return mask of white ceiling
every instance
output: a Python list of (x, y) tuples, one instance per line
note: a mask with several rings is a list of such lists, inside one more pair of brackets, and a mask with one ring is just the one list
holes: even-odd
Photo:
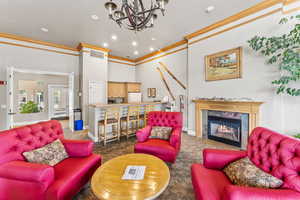
[[(0, 32), (10, 33), (50, 42), (76, 47), (79, 42), (83, 42), (103, 46), (104, 41), (108, 43), (113, 55), (134, 58), (150, 53), (149, 47), (157, 49), (164, 47), (182, 39), (186, 35), (252, 6), (263, 0), (208, 0), (204, 1), (198, 0), (170, 0), (166, 8), (166, 15), (164, 18), (160, 13), (154, 28), (136, 34), (133, 32), (125, 29), (121, 29), (113, 21), (109, 20), (103, 4), (108, 0), (0, 0)], [(208, 15), (205, 11), (206, 8), (211, 5), (215, 6), (215, 10)], [(118, 36), (117, 41), (112, 41), (111, 37), (112, 33)], [(99, 16), (99, 20), (95, 21), (90, 18), (95, 14)], [(131, 44), (133, 40), (138, 41), (138, 46), (134, 48)], [(46, 33), (41, 31), (42, 26), (50, 30)], [(140, 51), (137, 56), (132, 53), (136, 50)], [(121, 2), (121, 0), (114, 0), (114, 2)], [(154, 37), (155, 41), (150, 40)], [(142, 0), (145, 2), (151, 0)]]

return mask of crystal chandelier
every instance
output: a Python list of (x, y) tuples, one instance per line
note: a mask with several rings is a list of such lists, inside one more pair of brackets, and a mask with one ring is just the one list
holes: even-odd
[(163, 17), (165, 13), (165, 5), (170, 1), (168, 0), (156, 0), (155, 4), (152, 0), (151, 1), (151, 5), (149, 9), (145, 9), (145, 7), (143, 3), (143, 0), (122, 0), (122, 4), (120, 7), (115, 3), (111, 0), (106, 3), (105, 2), (105, 7), (108, 11), (110, 19), (111, 19), (117, 23), (120, 27), (124, 26), (130, 30), (139, 31), (143, 30), (147, 28), (150, 28), (154, 26), (154, 21), (156, 20), (157, 16), (158, 15), (154, 12), (157, 10), (161, 10)]

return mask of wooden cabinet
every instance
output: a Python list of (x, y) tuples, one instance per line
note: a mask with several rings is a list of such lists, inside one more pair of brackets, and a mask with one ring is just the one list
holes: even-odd
[(111, 98), (119, 98), (117, 97), (125, 98), (125, 102), (127, 100), (127, 96), (129, 92), (141, 92), (141, 83), (131, 82), (108, 82), (108, 97)]
[(125, 83), (117, 82), (108, 82), (108, 97), (113, 98), (121, 97), (124, 98), (127, 96), (126, 90)]
[(141, 92), (141, 86), (140, 88), (141, 84), (142, 83), (126, 83), (127, 87), (127, 92)]

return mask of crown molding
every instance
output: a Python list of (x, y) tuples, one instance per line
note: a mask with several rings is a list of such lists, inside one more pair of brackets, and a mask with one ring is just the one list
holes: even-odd
[(57, 48), (62, 49), (74, 51), (79, 51), (75, 48), (59, 44), (47, 42), (39, 40), (37, 40), (27, 37), (25, 37), (17, 35), (5, 33), (1, 33), (0, 31), (0, 37), (4, 38), (11, 39), (19, 41), (27, 42), (42, 45)]
[(283, 0), (284, 2), (283, 1), (284, 6), (289, 5), (293, 3), (300, 2), (300, 0)]
[(159, 50), (154, 52), (138, 58), (134, 60), (136, 63), (151, 57), (158, 55), (162, 53), (170, 50), (182, 45), (187, 44), (187, 40), (183, 40), (179, 41), (170, 45), (167, 46)]
[(236, 21), (248, 16), (256, 13), (267, 8), (271, 7), (280, 3), (282, 3), (283, 0), (264, 0), (264, 1), (255, 5), (236, 14), (222, 20), (206, 27), (199, 30), (193, 33), (186, 36), (184, 37), (188, 40), (189, 40), (200, 35), (208, 32), (218, 28)]
[(132, 62), (130, 63), (135, 63), (135, 60), (129, 59), (130, 58), (119, 57), (121, 56), (108, 55), (108, 58), (119, 60), (123, 61)]
[(99, 50), (107, 53), (111, 51), (110, 49), (104, 48), (99, 46), (86, 43), (80, 42), (77, 48), (80, 52), (83, 48), (95, 49), (93, 50)]
[(185, 50), (189, 47), (184, 47), (170, 52), (165, 53), (161, 55), (150, 59), (139, 63), (136, 63), (136, 66), (150, 62), (158, 59), (169, 55), (174, 54), (181, 51)]
[(126, 65), (132, 66), (136, 66), (136, 64), (127, 63), (121, 62), (114, 60), (110, 60), (109, 58), (108, 62), (112, 63), (116, 63)]
[(39, 50), (41, 50), (51, 52), (62, 54), (75, 56), (79, 56), (78, 52), (76, 53), (69, 53), (61, 51), (60, 51), (49, 49), (36, 47), (25, 45), (15, 43), (0, 41), (0, 44), (3, 44), (8, 45), (21, 47), (34, 49)]
[(276, 13), (282, 11), (282, 10), (283, 9), (280, 8), (276, 9), (267, 13), (254, 18), (246, 21), (239, 24), (237, 24), (219, 31), (203, 37), (195, 40), (188, 43), (190, 45), (192, 45), (199, 42), (215, 36), (231, 30), (247, 24), (248, 24), (257, 20), (268, 16)]
[[(166, 52), (170, 50), (188, 43), (188, 39), (189, 40), (200, 35), (221, 27), (228, 24), (236, 21), (265, 9), (281, 3), (286, 6), (299, 1), (300, 0), (265, 0), (253, 6), (238, 13), (197, 31), (188, 35), (184, 37), (184, 39), (167, 46), (159, 50), (136, 59), (130, 59), (118, 56), (108, 55), (109, 58), (133, 63), (135, 65), (139, 65), (173, 53), (178, 52), (177, 50), (167, 53)], [(26, 42), (47, 46), (57, 48), (74, 51), (78, 52), (82, 50), (82, 48), (88, 48), (101, 51), (109, 53), (112, 50), (105, 48), (99, 46), (81, 42), (76, 49), (75, 48), (59, 44), (52, 43), (21, 36), (10, 34), (0, 32), (0, 37)], [(50, 50), (42, 48), (32, 47), (26, 45), (22, 45), (10, 44), (12, 45), (49, 51), (60, 53), (65, 53), (58, 51), (54, 50)], [(212, 36), (207, 36), (191, 43), (194, 43), (206, 39), (215, 35), (212, 34)], [(262, 17), (257, 17), (253, 20), (246, 22), (248, 23), (252, 22), (265, 16), (265, 15), (260, 16)], [(300, 8), (295, 8), (287, 12), (298, 11)], [(240, 26), (246, 24), (244, 23), (241, 24), (236, 26), (234, 26), (230, 29), (236, 28)], [(162, 54), (163, 55), (147, 60), (146, 59), (156, 56)], [(226, 31), (221, 31), (216, 34), (219, 34)], [(186, 49), (186, 47), (179, 49), (180, 50)]]

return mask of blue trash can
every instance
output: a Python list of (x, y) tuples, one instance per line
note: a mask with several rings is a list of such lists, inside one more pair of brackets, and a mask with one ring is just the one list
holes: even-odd
[[(82, 112), (80, 108), (75, 109), (73, 110), (74, 112), (74, 130), (77, 131), (83, 130), (83, 126), (84, 124), (82, 118)], [(76, 120), (76, 113), (80, 113), (80, 120)]]
[(83, 120), (74, 120), (74, 130), (76, 131), (83, 130)]

